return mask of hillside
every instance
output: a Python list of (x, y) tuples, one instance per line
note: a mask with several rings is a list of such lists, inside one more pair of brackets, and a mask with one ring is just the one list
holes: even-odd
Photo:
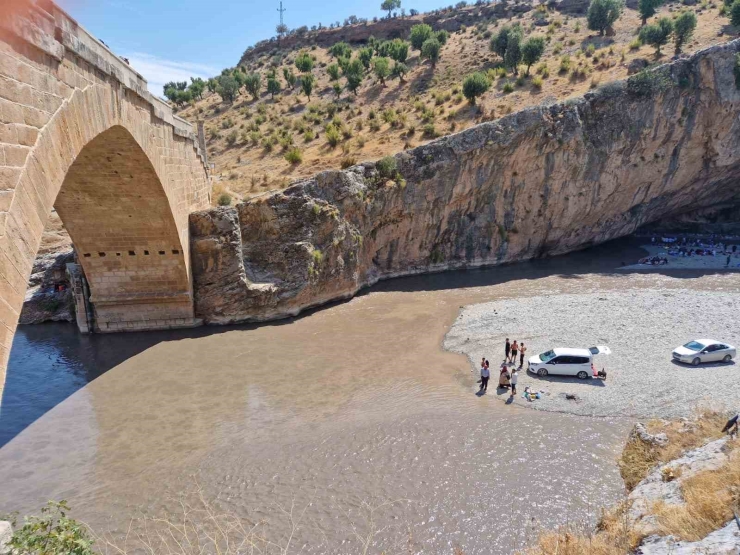
[[(245, 72), (258, 72), (262, 78), (262, 92), (256, 101), (242, 88), (234, 102), (224, 102), (218, 94), (205, 92), (203, 99), (181, 110), (179, 115), (195, 123), (200, 117), (205, 123), (209, 161), (215, 164), (214, 204), (224, 191), (236, 199), (286, 187), (291, 181), (323, 170), (344, 167), (360, 161), (375, 159), (426, 143), (437, 136), (449, 134), (529, 106), (578, 96), (606, 82), (627, 77), (631, 67), (668, 61), (674, 52), (673, 43), (665, 45), (659, 57), (652, 46), (640, 45), (636, 38), (642, 22), (637, 10), (626, 8), (613, 27), (614, 35), (601, 37), (588, 29), (585, 15), (569, 15), (551, 8), (514, 4), (506, 17), (497, 18), (488, 11), (473, 6), (452, 11), (446, 19), (437, 17), (436, 29), (453, 29), (435, 67), (421, 58), (418, 50), (410, 49), (406, 64), (409, 70), (403, 81), (388, 78), (384, 86), (369, 70), (355, 96), (343, 89), (338, 100), (326, 67), (335, 62), (328, 50), (333, 39), (351, 40), (355, 53), (367, 36), (409, 38), (406, 29), (430, 16), (420, 15), (313, 32), (308, 36), (283, 39), (283, 50), (273, 41), (247, 51), (241, 61)], [(543, 36), (547, 44), (542, 58), (525, 78), (523, 65), (518, 79), (499, 69), (502, 59), (489, 49), (490, 38), (504, 26), (519, 23), (524, 31), (524, 38)], [(729, 24), (721, 4), (704, 2), (689, 6), (676, 3), (663, 5), (649, 22), (687, 10), (695, 12), (698, 24), (691, 40), (684, 47), (685, 54), (733, 38), (734, 29)], [(310, 102), (298, 87), (287, 91), (282, 68), (290, 68), (299, 75), (294, 63), (301, 50), (316, 59), (312, 73), (317, 80)], [(469, 104), (460, 91), (463, 78), (474, 71), (488, 72), (493, 84), (474, 106)], [(266, 74), (273, 67), (283, 90), (272, 98), (265, 90)], [(327, 141), (325, 127), (333, 121), (341, 136), (334, 148)], [(286, 150), (298, 148), (303, 161), (292, 164), (285, 159)], [(461, 21), (476, 21), (475, 26), (467, 26)]]

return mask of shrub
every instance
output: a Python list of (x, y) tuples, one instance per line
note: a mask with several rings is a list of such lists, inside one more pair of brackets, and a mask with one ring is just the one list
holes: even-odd
[(428, 123), (423, 126), (423, 135), (428, 138), (435, 138), (439, 136), (439, 135), (434, 124), (435, 123)]
[(302, 91), (310, 102), (311, 93), (312, 93), (315, 82), (315, 77), (311, 74), (306, 74), (301, 77), (301, 87)]
[(556, 55), (557, 55), (561, 53), (563, 48), (563, 44), (560, 42), (559, 42), (555, 44), (553, 48), (553, 54)]
[(697, 23), (696, 15), (691, 11), (686, 10), (681, 12), (676, 18), (674, 22), (674, 36), (675, 52), (676, 54), (680, 53), (684, 44), (690, 40), (696, 27)]
[(642, 46), (642, 42), (638, 36), (637, 38), (636, 38), (630, 42), (628, 46), (630, 50), (637, 50)]
[(587, 48), (586, 47), (585, 56), (587, 57), (591, 57), (593, 56), (595, 52), (595, 48), (594, 44), (589, 44)]
[(595, 31), (599, 31), (600, 35), (603, 36), (606, 30), (612, 26), (621, 15), (623, 8), (623, 4), (621, 0), (592, 0), (589, 6), (587, 14), (588, 28)]
[(15, 518), (11, 517), (11, 525), (15, 530), (7, 547), (7, 553), (20, 554), (52, 554), (93, 555), (92, 545), (94, 541), (89, 537), (87, 527), (66, 515), (71, 510), (65, 501), (55, 502), (49, 501), (45, 507), (41, 509), (41, 516), (27, 516), (20, 527)]
[(232, 201), (232, 197), (227, 193), (223, 193), (219, 195), (217, 202), (219, 206), (227, 206), (231, 205)]
[(655, 47), (656, 51), (656, 56), (660, 56), (660, 48), (667, 43), (673, 30), (673, 23), (671, 19), (667, 17), (661, 17), (657, 23), (645, 26), (640, 30), (639, 37), (642, 42)]
[(433, 33), (432, 27), (426, 24), (417, 24), (412, 27), (410, 33), (410, 37), (409, 37), (412, 47), (418, 50), (422, 50), (423, 43), (432, 37)]
[(238, 136), (237, 132), (238, 131), (234, 130), (229, 133), (229, 134), (226, 139), (226, 141), (229, 146), (233, 146), (236, 143)]
[(434, 34), (435, 37), (442, 47), (443, 46), (447, 43), (447, 42), (449, 38), (449, 33), (445, 30), (440, 30)]
[(296, 165), (302, 163), (302, 153), (300, 149), (294, 147), (286, 152), (284, 158), (291, 164)]
[(350, 156), (345, 156), (340, 162), (340, 168), (345, 169), (350, 167), (356, 165), (357, 161), (356, 157)]
[(381, 178), (386, 179), (395, 179), (398, 173), (398, 169), (397, 162), (395, 158), (391, 156), (386, 156), (376, 162), (375, 166), (378, 173)]
[(332, 148), (336, 147), (341, 140), (341, 136), (340, 131), (333, 125), (331, 124), (327, 126), (325, 132), (325, 136), (327, 141)]
[(335, 59), (346, 58), (351, 57), (352, 49), (350, 45), (344, 42), (338, 42), (333, 45), (329, 50), (329, 52)]
[(566, 54), (561, 57), (559, 69), (559, 73), (566, 73), (570, 70), (571, 66), (571, 60), (569, 55)]
[(390, 74), (390, 63), (388, 58), (382, 57), (377, 57), (373, 59), (373, 71), (376, 76), (381, 83), (381, 84), (385, 85), (385, 80)]
[(476, 98), (484, 94), (489, 89), (491, 84), (487, 77), (482, 72), (476, 72), (469, 75), (464, 79), (462, 87), (463, 93), (471, 104), (475, 104)]
[(652, 96), (653, 94), (662, 90), (668, 85), (667, 80), (664, 76), (657, 72), (645, 69), (628, 78), (627, 83), (627, 91), (634, 96)]
[(315, 138), (315, 133), (312, 129), (308, 128), (303, 133), (303, 141), (307, 143), (313, 141)]
[(532, 80), (532, 86), (536, 89), (540, 90), (542, 88), (543, 82), (543, 78), (540, 76), (535, 76)]
[(509, 81), (508, 81), (502, 86), (502, 91), (506, 94), (510, 93), (514, 91), (514, 85)]
[(276, 94), (280, 93), (281, 89), (279, 82), (276, 78), (270, 77), (267, 81), (267, 92), (272, 95), (273, 100), (275, 95)]
[(549, 68), (546, 62), (542, 62), (537, 68), (536, 73), (542, 77), (542, 79), (545, 79), (549, 77)]
[(529, 75), (530, 67), (540, 59), (545, 49), (545, 41), (543, 37), (531, 37), (522, 46), (522, 62), (526, 65), (527, 69), (526, 74)]
[(433, 67), (435, 67), (440, 55), (441, 46), (439, 42), (436, 38), (429, 38), (423, 43), (421, 51), (421, 57), (424, 59), (428, 59)]

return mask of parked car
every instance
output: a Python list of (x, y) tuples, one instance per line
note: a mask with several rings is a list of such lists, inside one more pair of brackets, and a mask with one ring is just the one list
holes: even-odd
[(596, 374), (593, 364), (593, 356), (597, 354), (610, 354), (611, 350), (604, 345), (587, 349), (573, 348), (556, 348), (541, 354), (529, 357), (527, 371), (542, 377), (550, 374), (575, 376), (581, 379), (586, 379)]
[(736, 357), (736, 348), (726, 343), (711, 339), (696, 339), (674, 349), (672, 354), (673, 360), (684, 363), (689, 363), (695, 366), (707, 362), (723, 362), (727, 363)]

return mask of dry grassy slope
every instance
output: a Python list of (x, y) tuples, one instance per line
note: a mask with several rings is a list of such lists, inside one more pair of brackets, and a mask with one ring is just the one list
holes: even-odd
[[(534, 74), (508, 95), (501, 90), (511, 77), (496, 79), (491, 89), (474, 108), (456, 93), (465, 75), (476, 70), (486, 70), (498, 64), (499, 58), (489, 51), (487, 33), (474, 27), (453, 34), (441, 54), (441, 59), (434, 70), (412, 50), (407, 65), (411, 68), (404, 83), (389, 80), (384, 88), (373, 76), (366, 77), (356, 99), (344, 93), (339, 104), (344, 109), (336, 114), (352, 133), (352, 137), (332, 149), (324, 139), (323, 128), (330, 120), (325, 111), (335, 98), (325, 67), (333, 61), (327, 51), (318, 47), (309, 51), (318, 59), (313, 71), (318, 81), (310, 102), (297, 90), (284, 92), (273, 100), (265, 93), (255, 102), (243, 91), (233, 104), (223, 103), (218, 95), (210, 94), (193, 106), (188, 107), (178, 114), (194, 122), (199, 118), (205, 119), (210, 162), (215, 163), (215, 201), (224, 189), (239, 198), (286, 187), (291, 181), (326, 169), (339, 168), (343, 159), (360, 161), (379, 158), (425, 142), (419, 100), (435, 112), (434, 125), (438, 134), (448, 134), (543, 101), (580, 95), (598, 84), (626, 77), (630, 61), (639, 56), (654, 61), (653, 48), (647, 45), (632, 51), (629, 46), (641, 24), (636, 10), (627, 9), (615, 26), (615, 36), (599, 37), (587, 29), (585, 17), (571, 17), (555, 12), (547, 14), (552, 27), (534, 25), (535, 12), (488, 24), (487, 29), (494, 33), (504, 24), (518, 21), (524, 26), (527, 36), (544, 35), (550, 38), (543, 60), (551, 73), (538, 91), (531, 83)], [(663, 6), (657, 16), (676, 14), (681, 8), (696, 11), (699, 26), (685, 51), (694, 51), (732, 38), (727, 17), (718, 15), (720, 4), (706, 2), (689, 7), (676, 3)], [(260, 110), (267, 120), (258, 127), (262, 136), (289, 126), (296, 146), (303, 151), (303, 163), (293, 166), (286, 161), (280, 144), (270, 153), (243, 137)], [(310, 106), (324, 110), (319, 123), (309, 125), (317, 134), (316, 139), (306, 143), (297, 127)], [(576, 79), (571, 73), (559, 73), (560, 56), (570, 54), (574, 67), (586, 67), (591, 74)], [(404, 127), (394, 127), (382, 121), (381, 112), (389, 108), (401, 111)], [(271, 58), (267, 54), (251, 64), (264, 77)], [(282, 85), (282, 66), (291, 65), (297, 52), (289, 52), (277, 70)], [(370, 127), (370, 112), (375, 112), (382, 127), (374, 132)], [(595, 46), (598, 60), (581, 55), (591, 43)], [(226, 138), (235, 129), (240, 137), (233, 146), (228, 146)], [(664, 47), (663, 62), (673, 53), (672, 45)], [(229, 120), (235, 125), (225, 129)], [(563, 51), (556, 55), (558, 45)]]

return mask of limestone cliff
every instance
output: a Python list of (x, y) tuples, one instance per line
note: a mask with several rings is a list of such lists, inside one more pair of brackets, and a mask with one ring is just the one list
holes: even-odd
[(740, 201), (740, 98), (733, 72), (740, 41), (734, 41), (631, 77), (564, 103), (527, 109), (394, 156), (399, 171), (381, 176), (375, 163), (366, 163), (341, 171), (328, 171), (296, 183), (282, 192), (244, 202), (235, 207), (191, 214), (192, 261), (197, 315), (210, 323), (263, 320), (295, 314), (310, 306), (353, 295), (359, 288), (391, 276), (497, 264), (563, 253), (628, 234), (643, 224), (691, 210)]

